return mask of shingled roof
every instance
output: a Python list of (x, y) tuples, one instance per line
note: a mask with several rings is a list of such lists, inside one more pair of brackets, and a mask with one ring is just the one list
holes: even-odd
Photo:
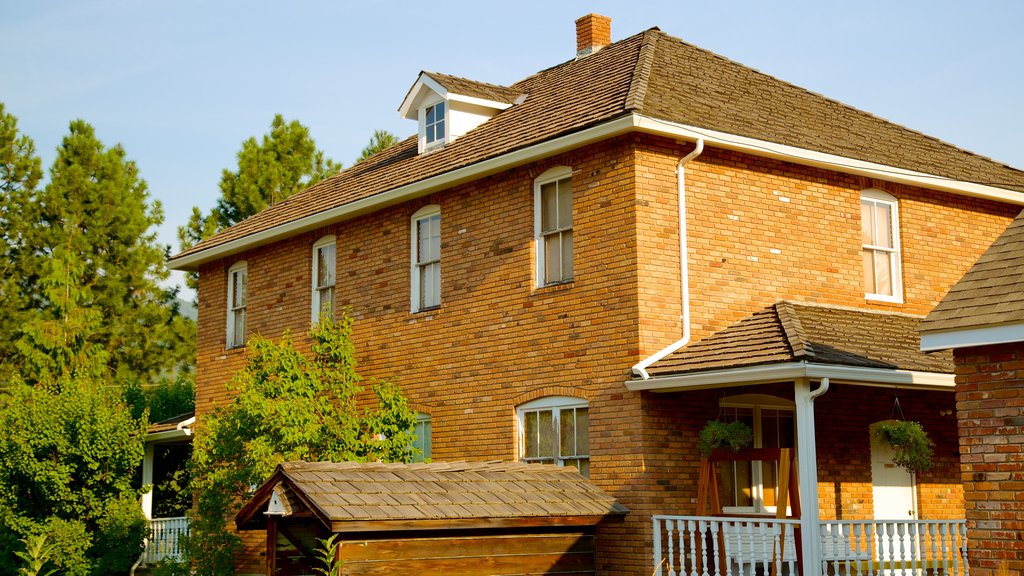
[(954, 285), (935, 308), (921, 323), (920, 330), (923, 334), (1001, 325), (1024, 322), (1024, 212), (1022, 212), (980, 258), (961, 280)]
[(646, 369), (654, 377), (768, 364), (801, 361), (819, 364), (915, 371), (949, 374), (953, 372), (952, 356), (948, 353), (928, 354), (920, 352), (917, 330), (921, 317), (840, 307), (800, 304), (783, 301), (757, 312), (735, 324), (669, 355)]
[(538, 524), (537, 518), (550, 525), (592, 525), (609, 515), (622, 515), (629, 511), (570, 467), (493, 461), (472, 462), (401, 464), (297, 461), (282, 464), (237, 515), (236, 524), (243, 529), (264, 528), (264, 511), (274, 493), (292, 513), (310, 512), (332, 531), (358, 531), (385, 530), (391, 527), (410, 529), (501, 527)]
[(614, 43), (589, 56), (544, 70), (506, 88), (429, 72), (436, 81), (494, 97), (524, 94), (525, 100), (506, 109), (454, 141), (429, 154), (418, 154), (415, 136), (293, 196), (175, 256), (182, 258), (393, 190), (634, 113), (677, 123), (939, 176), (1024, 192), (1023, 172), (795, 86), (679, 40), (654, 28)]
[(433, 72), (424, 71), (423, 74), (431, 78), (451, 93), (504, 103), (511, 104), (523, 93), (512, 88), (481, 82), (459, 77)]

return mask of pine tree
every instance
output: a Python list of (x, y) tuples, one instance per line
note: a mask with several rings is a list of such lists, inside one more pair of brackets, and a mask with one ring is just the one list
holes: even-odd
[[(220, 183), (221, 196), (209, 214), (204, 215), (198, 207), (194, 208), (189, 223), (179, 228), (178, 233), (181, 249), (185, 250), (216, 233), (241, 221), (336, 173), (342, 167), (318, 149), (307, 128), (296, 120), (288, 122), (279, 113), (272, 121), (270, 132), (264, 135), (259, 143), (255, 137), (246, 139), (237, 155), (237, 167), (235, 171), (224, 169)], [(189, 279), (194, 288), (195, 275)]]
[(371, 157), (393, 146), (399, 142), (398, 138), (393, 134), (385, 130), (375, 130), (368, 143), (363, 149), (360, 156), (355, 160), (358, 162)]
[[(0, 356), (8, 373), (17, 372), (28, 383), (50, 380), (88, 367), (101, 373), (90, 375), (119, 385), (134, 379), (149, 380), (180, 365), (190, 363), (194, 354), (194, 323), (176, 313), (174, 306), (175, 293), (158, 285), (168, 276), (164, 263), (167, 249), (156, 243), (154, 228), (163, 221), (160, 203), (151, 200), (136, 167), (119, 145), (106, 149), (89, 124), (76, 119), (60, 146), (45, 189), (22, 193), (16, 218), (10, 218), (9, 234), (17, 238), (17, 281), (19, 292), (19, 323), (0, 339), (6, 348)], [(81, 362), (86, 358), (102, 358), (105, 362)]]

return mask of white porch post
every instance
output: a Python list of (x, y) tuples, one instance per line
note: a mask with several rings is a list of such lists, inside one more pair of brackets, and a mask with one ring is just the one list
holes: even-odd
[(814, 396), (811, 391), (810, 380), (805, 378), (795, 380), (795, 407), (798, 439), (797, 446), (799, 492), (801, 503), (801, 536), (804, 576), (817, 576), (821, 574), (821, 548), (817, 467), (814, 414)]
[(141, 501), (142, 510), (146, 519), (151, 521), (152, 517), (153, 493), (152, 485), (153, 481), (154, 463), (155, 445), (151, 442), (145, 443), (145, 449), (142, 472), (142, 482), (143, 486), (150, 485), (151, 487), (149, 491), (142, 495)]

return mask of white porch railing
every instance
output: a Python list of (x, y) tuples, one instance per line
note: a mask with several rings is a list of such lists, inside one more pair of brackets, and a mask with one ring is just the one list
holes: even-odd
[(142, 564), (153, 564), (165, 558), (181, 560), (180, 538), (189, 533), (190, 520), (186, 517), (172, 517), (170, 518), (154, 518), (149, 521), (151, 533), (143, 552), (142, 559)]
[[(674, 516), (654, 516), (654, 569), (657, 576), (793, 576), (799, 575), (797, 559), (800, 521), (787, 519)], [(844, 574), (854, 576), (968, 576), (966, 561), (966, 526), (964, 520), (869, 521), (821, 521), (821, 569), (813, 572), (806, 570), (808, 576)]]

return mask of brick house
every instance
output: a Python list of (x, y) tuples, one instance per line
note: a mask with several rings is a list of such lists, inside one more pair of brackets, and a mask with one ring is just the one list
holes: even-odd
[(1018, 574), (1024, 572), (1024, 502), (1020, 499), (1024, 490), (1024, 354), (1024, 215), (1019, 215), (920, 325), (922, 349), (931, 351), (952, 349), (956, 367), (956, 393), (962, 480), (966, 504), (967, 531), (971, 542), (969, 561), (972, 575), (995, 575), (1001, 567)]
[[(805, 566), (828, 560), (885, 561), (874, 535), (883, 530), (939, 530), (960, 538), (965, 510), (958, 465), (952, 355), (920, 353), (916, 325), (1024, 206), (1024, 173), (778, 80), (653, 29), (611, 43), (609, 19), (591, 14), (577, 21), (577, 57), (505, 87), (429, 72), (419, 74), (400, 107), (401, 116), (417, 122), (417, 135), (173, 257), (174, 269), (198, 271), (197, 434), (204, 414), (226, 397), (223, 383), (243, 365), (247, 334), (301, 333), (322, 310), (351, 309), (362, 374), (397, 377), (422, 420), (417, 427), (433, 460), (523, 460), (574, 466), (631, 510), (625, 520), (598, 528), (597, 566), (600, 573), (645, 573), (692, 561), (678, 531), (695, 512), (700, 464), (695, 438), (708, 419), (744, 420), (753, 428), (758, 448), (793, 447), (799, 456), (799, 491), (805, 503), (799, 536)], [(773, 463), (739, 463), (719, 472), (724, 513), (765, 520), (774, 513), (778, 471)], [(922, 422), (937, 445), (935, 468), (916, 477), (891, 466), (887, 447), (872, 442), (871, 426), (894, 417), (897, 397), (904, 417)], [(798, 536), (779, 520), (757, 530), (782, 530), (786, 561)], [(259, 536), (242, 570), (261, 573)], [(740, 566), (767, 560), (762, 553), (738, 552), (729, 558)], [(911, 545), (902, 531), (886, 541), (896, 549)]]

